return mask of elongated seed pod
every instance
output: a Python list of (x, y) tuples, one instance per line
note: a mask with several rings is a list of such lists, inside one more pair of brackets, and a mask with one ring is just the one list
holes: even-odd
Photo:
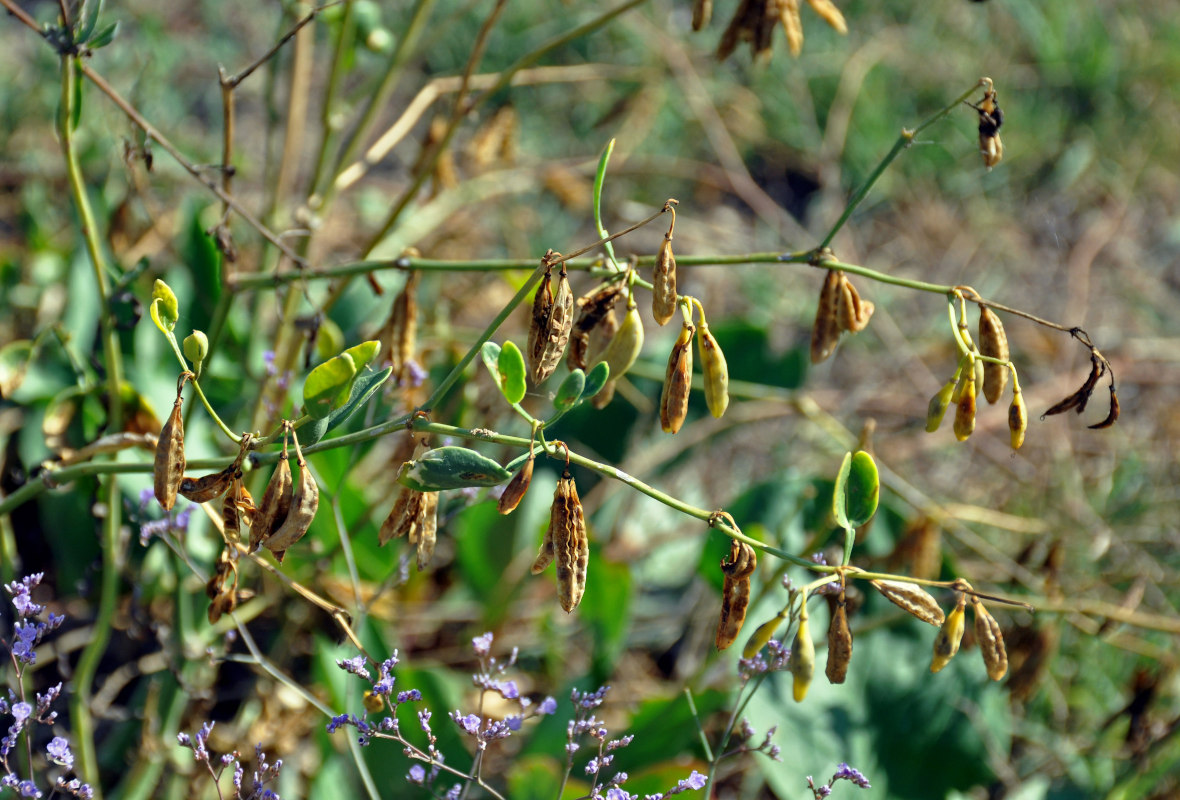
[(420, 572), (424, 570), (432, 558), (435, 547), (437, 535), (437, 518), (438, 492), (424, 492), (419, 517), (417, 522), (419, 527), (417, 547), (417, 567)]
[[(1010, 360), (1009, 347), (1005, 331), (999, 317), (989, 307), (981, 306), (978, 331), (980, 354), (1004, 361)], [(987, 362), (983, 364), (983, 393), (989, 404), (997, 403), (1007, 383), (1009, 368), (1004, 365)]]
[(275, 533), (263, 541), (263, 545), (272, 551), (280, 562), (284, 552), (306, 534), (318, 510), (319, 494), (318, 487), (302, 454), (297, 436), (292, 432), (299, 471), (299, 484), (294, 489), (290, 508), (286, 518)]
[(885, 597), (896, 605), (922, 621), (935, 626), (941, 626), (945, 620), (945, 615), (934, 598), (918, 585), (910, 582), (887, 580), (873, 580), (869, 582)]
[[(568, 614), (579, 604), (584, 592), (588, 561), (589, 547), (582, 505), (571, 474), (566, 470), (559, 480), (555, 490), (547, 536), (552, 549), (552, 557), (556, 562), (559, 603)], [(544, 552), (538, 556), (537, 562), (542, 562)]]
[(389, 343), (389, 353), (394, 379), (399, 384), (404, 382), (408, 363), (413, 359), (416, 346), (418, 312), (417, 289), (421, 274), (419, 270), (412, 270), (407, 275), (404, 286), (394, 300), (390, 315), (383, 332)]
[(830, 683), (839, 685), (845, 681), (853, 647), (853, 639), (848, 625), (845, 594), (841, 592), (838, 597), (830, 602), (831, 612), (828, 633), (828, 652), (825, 673)]
[(930, 399), (927, 411), (925, 428), (927, 432), (932, 433), (937, 431), (949, 405), (951, 397), (957, 383), (957, 379), (953, 378)]
[[(406, 537), (415, 528), (416, 522), (420, 515), (424, 493), (407, 487), (402, 487), (395, 501), (394, 506), (379, 530), (379, 546), (384, 546), (390, 539)], [(416, 533), (411, 538), (411, 543), (416, 544)]]
[[(240, 541), (240, 534), (241, 518), (232, 492), (226, 494), (222, 503), (221, 513), (223, 524), (223, 534), (227, 542), (235, 544)], [(236, 481), (240, 488), (240, 478)]]
[(965, 441), (975, 429), (976, 407), (976, 393), (975, 370), (970, 368), (964, 372), (965, 379), (964, 388), (957, 402), (953, 428), (956, 438), (960, 441)]
[(619, 316), (613, 308), (608, 310), (595, 326), (588, 332), (587, 337), (585, 355), (583, 361), (587, 366), (581, 368), (588, 373), (591, 367), (604, 360), (603, 356), (607, 348), (620, 328)]
[(572, 289), (569, 283), (566, 269), (563, 265), (559, 275), (558, 285), (554, 294), (547, 321), (539, 345), (540, 349), (535, 363), (531, 364), (531, 374), (534, 384), (541, 384), (553, 373), (565, 352), (569, 340), (573, 322), (573, 309), (574, 299)]
[(508, 483), (497, 504), (497, 509), (500, 514), (508, 514), (515, 510), (525, 495), (529, 487), (533, 473), (535, 458), (531, 450), (529, 456), (517, 473)]
[(841, 34), (847, 34), (847, 26), (844, 17), (837, 7), (829, 0), (808, 0), (809, 4), (816, 13), (819, 16), (835, 30)]
[(661, 397), (660, 411), (661, 425), (664, 432), (676, 434), (680, 429), (686, 418), (691, 387), (692, 365), (692, 340), (696, 327), (686, 321), (670, 355)]
[(747, 659), (753, 658), (761, 649), (767, 645), (782, 622), (788, 615), (784, 612), (780, 612), (776, 616), (761, 624), (749, 638), (742, 652), (742, 658)]
[(958, 652), (965, 628), (965, 599), (961, 594), (955, 607), (945, 620), (935, 640), (930, 668), (931, 673), (936, 673), (943, 669), (953, 656)]
[(541, 574), (555, 558), (555, 550), (552, 521), (552, 509), (551, 511), (551, 521), (544, 534), (542, 543), (539, 548), (538, 553), (530, 569), (532, 574)]
[(676, 262), (673, 254), (670, 234), (665, 234), (655, 261), (652, 280), (652, 305), (653, 317), (660, 326), (665, 325), (675, 314), (677, 301)]
[(599, 360), (608, 363), (611, 378), (616, 380), (624, 375), (634, 363), (642, 349), (644, 338), (643, 324), (637, 307), (632, 298), (628, 304), (626, 313), (617, 331), (598, 359), (591, 362), (591, 367)]
[(974, 615), (974, 631), (989, 678), (995, 681), (1001, 680), (1008, 671), (1008, 660), (1002, 631), (998, 623), (977, 598), (973, 597), (972, 604)]
[(851, 333), (859, 332), (866, 327), (875, 307), (871, 302), (862, 300), (857, 291), (845, 274), (840, 272), (840, 293), (838, 298), (839, 320), (840, 328)]
[(712, 11), (712, 0), (694, 0), (692, 20), (692, 30), (697, 31), (702, 30), (710, 22)]
[(810, 636), (808, 614), (805, 600), (788, 662), (788, 670), (793, 674), (793, 698), (796, 702), (800, 702), (804, 699), (814, 675), (815, 667), (815, 651), (814, 644)]
[(728, 368), (724, 354), (706, 323), (702, 321), (698, 334), (698, 347), (702, 370), (706, 402), (711, 414), (716, 418), (720, 418), (725, 412), (729, 403), (728, 386)]
[(257, 508), (249, 491), (239, 480), (233, 496), (233, 501), (242, 523), (252, 528), (254, 519), (257, 513)]
[(754, 549), (746, 543), (732, 540), (729, 558), (721, 562), (720, 566), (724, 575), (722, 594), (722, 603), (715, 643), (718, 650), (723, 650), (731, 646), (740, 633), (748, 609), (750, 592), (750, 577), (756, 568), (757, 558)]
[(792, 56), (797, 57), (801, 52), (803, 41), (803, 34), (799, 4), (799, 0), (779, 0), (778, 8), (780, 19), (787, 41)]
[(1013, 449), (1019, 449), (1024, 440), (1028, 422), (1027, 410), (1021, 391), (1018, 386), (1014, 387), (1013, 398), (1010, 405), (1008, 415), (1008, 423), (1010, 431), (1010, 442)]
[(840, 315), (841, 279), (844, 274), (837, 270), (829, 270), (820, 293), (815, 321), (813, 326), (810, 353), (811, 363), (816, 364), (821, 363), (830, 356), (839, 340), (840, 330)]
[(293, 495), (293, 484), (292, 473), (287, 455), (285, 440), (283, 452), (267, 485), (251, 526), (250, 552), (255, 552), (262, 545), (263, 541), (275, 533), (286, 519), (290, 511)]
[(230, 489), (235, 478), (241, 476), (240, 466), (231, 465), (218, 472), (196, 478), (184, 477), (181, 481), (178, 488), (179, 494), (194, 503), (202, 503), (210, 501), (224, 494)]
[(552, 278), (552, 268), (548, 267), (535, 294), (531, 314), (526, 353), (530, 376), (539, 369), (548, 335), (549, 321), (553, 305)]
[[(580, 369), (587, 372), (591, 353), (591, 332), (600, 330), (598, 348), (593, 354), (596, 363), (597, 357), (618, 328), (617, 318), (614, 314), (613, 307), (624, 291), (623, 283), (613, 283), (577, 299), (575, 305), (579, 309), (571, 331), (567, 359), (569, 370)], [(601, 331), (605, 328), (609, 328), (603, 337)], [(610, 322), (606, 323), (607, 316), (611, 318)]]
[(177, 396), (172, 410), (158, 437), (153, 468), (154, 495), (164, 510), (169, 511), (173, 508), (183, 477), (185, 467), (184, 438), (182, 411), (182, 390), (187, 376), (191, 378), (191, 373), (185, 372), (178, 381)]

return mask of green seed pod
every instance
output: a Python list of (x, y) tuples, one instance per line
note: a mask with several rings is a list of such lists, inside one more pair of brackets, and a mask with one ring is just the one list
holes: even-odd
[(931, 673), (935, 673), (943, 669), (953, 656), (958, 652), (965, 629), (965, 597), (960, 595), (956, 606), (946, 618), (935, 640), (930, 668)]
[(702, 321), (698, 335), (698, 345), (703, 375), (706, 401), (711, 414), (716, 418), (720, 418), (725, 412), (729, 403), (728, 386), (728, 368), (724, 354), (705, 322)]
[(195, 373), (200, 376), (202, 364), (208, 353), (209, 345), (206, 334), (199, 330), (195, 330), (183, 340), (182, 345), (184, 355), (193, 364)]
[(620, 378), (628, 371), (635, 361), (642, 349), (644, 338), (643, 323), (633, 299), (628, 304), (627, 311), (621, 324), (598, 360), (608, 363), (611, 379)]
[(926, 417), (926, 432), (933, 433), (937, 431), (948, 407), (957, 382), (954, 377), (930, 399)]
[(494, 486), (510, 479), (512, 475), (497, 462), (473, 450), (455, 446), (447, 446), (427, 451), (417, 458), (404, 463), (399, 472), (397, 479), (401, 484), (417, 491), (427, 492), (475, 486)]
[(1008, 418), (1011, 446), (1015, 450), (1020, 448), (1024, 440), (1028, 421), (1027, 410), (1019, 387), (1015, 387), (1011, 404), (1009, 408)]
[(793, 682), (793, 697), (796, 702), (801, 702), (806, 695), (815, 671), (815, 653), (814, 644), (810, 636), (806, 605), (804, 604), (801, 614), (798, 629), (792, 645), (791, 652), (788, 663), (788, 668), (794, 677)]

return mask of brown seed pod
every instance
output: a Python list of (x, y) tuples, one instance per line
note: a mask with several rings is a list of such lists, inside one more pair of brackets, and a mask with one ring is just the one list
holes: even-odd
[(930, 668), (931, 673), (936, 673), (945, 667), (958, 651), (960, 646), (965, 627), (965, 598), (961, 593), (955, 607), (945, 620), (935, 640)]
[(825, 22), (840, 34), (847, 34), (847, 27), (845, 19), (837, 7), (829, 0), (808, 0), (810, 6)]
[[(235, 544), (240, 541), (240, 533), (241, 517), (232, 492), (225, 494), (222, 504), (221, 514), (223, 523), (223, 534), (226, 541)], [(240, 479), (235, 479), (236, 488), (241, 489)]]
[(415, 529), (410, 535), (409, 540), (412, 544), (416, 544), (417, 552), (417, 568), (421, 573), (429, 563), (434, 553), (437, 536), (437, 516), (438, 492), (427, 492), (423, 494), (420, 513)]
[(423, 493), (403, 486), (398, 494), (393, 507), (383, 523), (379, 531), (379, 546), (385, 546), (391, 539), (405, 537), (419, 514)]
[(972, 596), (972, 606), (974, 614), (974, 632), (989, 678), (995, 681), (1001, 680), (1007, 672), (1008, 660), (1002, 631), (998, 623), (990, 614), (978, 598)]
[(535, 458), (531, 450), (529, 456), (518, 472), (508, 483), (497, 504), (497, 509), (500, 514), (508, 514), (515, 510), (527, 492), (533, 474)]
[(182, 479), (178, 488), (179, 494), (194, 503), (202, 503), (210, 501), (220, 496), (230, 489), (234, 479), (241, 476), (240, 465), (231, 465), (218, 472), (196, 478), (186, 477)]
[(588, 333), (584, 358), (584, 362), (587, 366), (583, 368), (587, 372), (599, 362), (604, 360), (604, 353), (618, 331), (620, 326), (618, 315), (612, 307)]
[(899, 607), (922, 621), (935, 626), (941, 626), (945, 620), (945, 615), (934, 598), (918, 585), (910, 582), (887, 580), (871, 580), (870, 583), (885, 597)]
[(699, 31), (708, 25), (711, 18), (713, 4), (711, 0), (694, 0), (692, 20), (692, 30)]
[(670, 355), (661, 397), (660, 414), (662, 429), (666, 432), (675, 434), (680, 430), (686, 418), (691, 387), (692, 365), (692, 340), (695, 330), (695, 326), (686, 321)]
[(836, 270), (829, 270), (821, 290), (811, 340), (810, 357), (813, 364), (821, 363), (830, 356), (839, 340), (840, 332), (840, 300), (842, 292), (841, 283), (843, 273)]
[(246, 525), (252, 527), (254, 518), (257, 512), (257, 508), (253, 501), (252, 495), (245, 486), (239, 484), (238, 490), (234, 496), (234, 502), (241, 520)]
[[(595, 357), (599, 353), (617, 329), (618, 323), (613, 311), (614, 305), (625, 290), (623, 284), (616, 282), (596, 290), (576, 300), (578, 312), (571, 331), (567, 362), (569, 369), (588, 369), (592, 332), (608, 328), (604, 338), (600, 334), (596, 338), (600, 341)], [(605, 322), (609, 315), (610, 323)]]
[(534, 315), (534, 328), (530, 330), (530, 375), (535, 385), (543, 382), (552, 374), (564, 353), (569, 340), (573, 322), (573, 309), (574, 299), (564, 264), (560, 271), (557, 289), (553, 294), (542, 326)]
[(957, 402), (953, 428), (956, 438), (960, 441), (965, 441), (973, 432), (975, 428), (976, 408), (976, 392), (975, 369), (969, 368), (963, 372), (963, 389)]
[(729, 402), (728, 387), (728, 368), (724, 354), (706, 323), (702, 320), (698, 335), (698, 346), (702, 369), (706, 402), (711, 414), (716, 418), (720, 418), (726, 410)]
[(739, 635), (748, 609), (750, 594), (750, 577), (756, 568), (757, 562), (756, 552), (749, 544), (733, 539), (728, 560), (723, 560), (720, 565), (724, 578), (722, 593), (722, 604), (715, 643), (718, 650), (723, 650), (732, 645)]
[(932, 518), (922, 515), (907, 524), (901, 538), (888, 558), (889, 572), (903, 572), (915, 578), (934, 580), (938, 577), (942, 562), (941, 528)]
[(183, 421), (182, 416), (182, 392), (184, 384), (194, 375), (186, 371), (178, 378), (177, 395), (172, 411), (158, 436), (153, 468), (154, 494), (164, 511), (169, 511), (173, 508), (183, 477), (185, 466)]
[(799, 4), (799, 0), (779, 0), (777, 8), (791, 55), (797, 57), (801, 52), (803, 41), (803, 34)]
[(255, 552), (262, 545), (263, 541), (275, 533), (286, 519), (290, 511), (293, 495), (293, 484), (292, 473), (288, 459), (287, 444), (284, 437), (283, 452), (267, 485), (251, 524), (250, 552)]
[(547, 266), (546, 271), (535, 293), (532, 307), (527, 344), (527, 349), (525, 354), (531, 376), (538, 368), (547, 340), (549, 321), (553, 306), (552, 277), (552, 266)]
[(582, 505), (572, 475), (566, 469), (558, 481), (551, 508), (550, 523), (538, 556), (532, 567), (533, 574), (539, 573), (552, 561), (556, 561), (559, 604), (569, 614), (579, 603), (584, 593), (588, 562), (589, 546)]
[(985, 79), (988, 87), (980, 104), (971, 106), (977, 111), (979, 118), (978, 130), (980, 150), (985, 166), (989, 170), (1001, 161), (1003, 155), (1003, 145), (998, 134), (1004, 120), (1004, 116), (996, 101), (997, 96), (990, 79)]
[(408, 363), (413, 359), (416, 347), (417, 324), (418, 318), (417, 287), (420, 281), (421, 271), (411, 270), (407, 274), (404, 286), (394, 300), (389, 317), (382, 330), (382, 339), (387, 342), (389, 357), (393, 371), (392, 376), (399, 385), (405, 380)]
[(842, 590), (838, 597), (829, 597), (831, 614), (827, 636), (828, 642), (828, 652), (825, 673), (830, 683), (839, 685), (845, 681), (853, 647), (853, 639), (848, 625), (845, 594)]
[(653, 317), (660, 326), (665, 325), (674, 316), (677, 303), (676, 264), (671, 242), (671, 232), (665, 235), (658, 252), (653, 270), (652, 285), (652, 305)]
[[(981, 306), (978, 331), (980, 354), (1005, 361), (1010, 359), (1007, 337), (1000, 318), (989, 307)], [(1007, 366), (986, 361), (983, 366), (983, 393), (989, 404), (995, 404), (1002, 394), (1007, 382), (1009, 371)]]
[(838, 299), (838, 310), (840, 329), (854, 333), (862, 331), (867, 325), (875, 308), (873, 303), (861, 299), (858, 292), (844, 273), (839, 272), (840, 292)]
[(278, 529), (261, 544), (272, 551), (281, 564), (283, 553), (306, 534), (318, 510), (319, 494), (318, 487), (302, 454), (296, 434), (292, 430), (292, 434), (299, 472), (299, 484), (294, 489), (289, 511), (285, 519)]

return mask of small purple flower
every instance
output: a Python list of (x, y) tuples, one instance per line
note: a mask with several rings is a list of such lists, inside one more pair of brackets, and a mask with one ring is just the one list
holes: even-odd
[(516, 682), (512, 680), (496, 684), (496, 689), (501, 696), (510, 700), (519, 698), (520, 694)]
[(633, 795), (616, 786), (610, 788), (605, 796), (606, 800), (636, 800), (637, 796)]
[(139, 490), (139, 505), (141, 513), (146, 512), (149, 505), (154, 498), (154, 488), (150, 487)]
[(32, 780), (23, 780), (16, 787), (20, 796), (28, 798), (38, 798), (42, 797), (42, 793), (37, 788), (35, 784)]
[(460, 784), (456, 783), (448, 790), (445, 796), (445, 800), (456, 800), (460, 797), (462, 788)]
[(36, 660), (35, 648), (43, 628), (36, 623), (25, 620), (21, 620), (14, 623), (14, 639), (11, 646), (12, 654), (20, 663), (30, 665), (35, 664)]
[(843, 779), (851, 782), (857, 786), (864, 789), (872, 788), (869, 780), (858, 770), (850, 766), (846, 763), (840, 763), (830, 783)]
[(549, 715), (556, 713), (557, 709), (557, 702), (553, 697), (549, 696), (544, 699), (538, 707), (537, 712), (538, 714)]
[(31, 589), (38, 585), (43, 577), (43, 573), (34, 573), (19, 580), (5, 585), (6, 591), (12, 596), (11, 601), (19, 616), (24, 617), (31, 617), (40, 613), (45, 607), (32, 602)]
[(451, 718), (467, 733), (471, 735), (478, 735), (481, 721), (479, 717), (473, 714), (462, 715), (461, 711), (456, 710), (450, 713)]
[(406, 362), (405, 367), (405, 380), (411, 388), (417, 388), (423, 384), (428, 375), (427, 371), (420, 365), (416, 361), (411, 359)]
[(11, 714), (16, 722), (23, 726), (24, 722), (30, 717), (33, 711), (33, 707), (28, 702), (19, 702), (12, 705), (11, 710)]
[(423, 766), (419, 764), (412, 764), (406, 777), (409, 782), (421, 785), (425, 782), (426, 772)]
[(275, 364), (276, 355), (274, 350), (267, 350), (263, 352), (263, 360), (267, 376), (273, 376), (278, 373)]
[(489, 655), (493, 639), (493, 635), (490, 631), (480, 636), (474, 637), (472, 641), (473, 648), (477, 657), (483, 658)]
[(46, 751), (52, 761), (60, 766), (72, 767), (74, 762), (74, 757), (71, 751), (68, 740), (59, 736), (52, 739), (46, 747)]
[(336, 662), (338, 667), (349, 673), (365, 679), (366, 680), (371, 680), (371, 676), (367, 668), (367, 658), (363, 655), (359, 655), (349, 659), (340, 659)]
[(689, 777), (678, 782), (678, 788), (682, 787), (691, 790), (699, 790), (704, 788), (707, 782), (707, 777), (696, 770), (693, 770)]
[(397, 703), (416, 702), (421, 701), (422, 697), (420, 691), (416, 689), (412, 689), (407, 691), (402, 691), (397, 694)]
[(418, 713), (419, 723), (422, 731), (428, 735), (432, 733), (429, 723), (432, 713), (428, 710), (420, 710)]

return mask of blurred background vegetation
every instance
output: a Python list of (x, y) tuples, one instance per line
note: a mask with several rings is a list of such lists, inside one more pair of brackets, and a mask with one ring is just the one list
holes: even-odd
[[(1006, 319), (1032, 421), (1024, 448), (1009, 451), (1003, 408), (985, 408), (968, 443), (922, 430), (927, 400), (952, 373), (955, 355), (940, 297), (857, 280), (878, 311), (868, 329), (815, 369), (806, 354), (821, 276), (800, 264), (681, 267), (681, 291), (702, 299), (736, 385), (728, 415), (715, 421), (694, 394), (688, 425), (675, 438), (660, 433), (655, 410), (673, 332), (653, 329), (631, 382), (605, 411), (579, 407), (553, 435), (696, 506), (728, 509), (748, 533), (797, 553), (829, 544), (831, 478), (868, 421), (884, 484), (882, 507), (853, 563), (969, 580), (978, 588), (1027, 597), (1040, 611), (997, 610), (1014, 666), (1005, 682), (991, 685), (973, 652), (933, 677), (926, 670), (932, 631), (865, 594), (851, 622), (858, 636), (847, 685), (817, 680), (804, 704), (791, 702), (786, 680), (771, 680), (747, 714), (759, 734), (775, 724), (783, 761), (736, 759), (721, 767), (718, 797), (806, 797), (805, 779), (847, 760), (871, 777), (876, 798), (1174, 797), (1180, 790), (1177, 681), (1180, 333), (1175, 314), (1180, 286), (1180, 21), (1167, 4), (974, 2), (841, 4), (850, 32), (840, 37), (804, 7), (804, 52), (792, 59), (778, 30), (771, 57), (754, 60), (745, 45), (723, 63), (712, 56), (737, 0), (718, 0), (709, 28), (692, 33), (690, 3), (652, 0), (541, 58), (539, 80), (498, 91), (460, 126), (451, 147), (454, 183), (438, 172), (380, 255), (412, 245), (428, 258), (536, 257), (596, 240), (589, 196), (598, 153), (616, 138), (604, 199), (604, 225), (616, 231), (678, 197), (677, 253), (695, 256), (814, 248), (896, 138), (989, 75), (1005, 112), (1003, 163), (988, 173), (979, 162), (975, 113), (966, 107), (930, 128), (889, 169), (832, 244), (842, 261), (920, 280), (973, 286), (984, 296), (1088, 332), (1118, 376), (1123, 417), (1111, 431), (1087, 430), (1106, 409), (1036, 419), (1084, 379), (1089, 354), (1066, 335)], [(611, 683), (606, 721), (637, 739), (617, 756), (634, 792), (663, 790), (705, 760), (682, 690), (691, 687), (706, 731), (715, 735), (736, 692), (735, 653), (713, 651), (724, 536), (620, 485), (576, 473), (592, 531), (589, 582), (581, 608), (567, 617), (554, 602), (552, 580), (528, 575), (557, 473), (543, 463), (522, 508), (505, 518), (484, 495), (443, 494), (435, 564), (401, 583), (398, 545), (378, 549), (375, 534), (391, 504), (398, 435), (318, 453), (310, 460), (325, 497), (315, 526), (281, 571), (347, 608), (371, 653), (402, 652), (399, 688), (419, 687), (439, 716), (440, 746), (457, 767), (471, 757), (442, 712), (472, 706), (470, 637), (493, 629), (500, 653), (517, 646), (528, 693), (558, 696)], [(284, 760), (283, 797), (361, 797), (358, 769), (342, 735), (327, 736), (323, 713), (258, 665), (227, 622), (206, 625), (203, 580), (159, 540), (140, 546), (139, 527), (160, 514), (137, 501), (148, 475), (121, 476), (125, 507), (121, 596), (92, 704), (106, 796), (213, 797), (174, 735), (214, 719), (216, 750), (263, 748)], [(0, 39), (0, 346), (44, 335), (22, 386), (0, 398), (1, 491), (9, 495), (46, 463), (106, 432), (98, 299), (53, 127), (60, 94), (58, 55), (9, 16)], [(321, 220), (306, 204), (324, 117), (350, 128), (409, 24), (410, 4), (372, 5), (372, 29), (348, 49), (336, 107), (321, 109), (340, 9), (305, 29), (306, 84), (290, 97), (295, 47), (288, 45), (238, 89), (234, 195), (281, 232), (317, 226), (308, 259), (320, 267), (358, 259), (410, 179), (433, 119), (451, 113), (446, 96)], [(112, 299), (133, 402), (163, 416), (174, 397), (176, 362), (143, 312), (154, 278), (165, 278), (181, 298), (180, 333), (208, 326), (229, 274), (274, 269), (274, 255), (236, 218), (237, 263), (225, 263), (208, 235), (221, 205), (156, 146), (151, 171), (135, 153), (143, 134), (88, 83), (76, 140), (103, 239), (120, 273), (147, 262)], [(120, 31), (89, 63), (216, 181), (222, 122), (217, 66), (235, 73), (270, 48), (306, 9), (288, 4), (130, 1), (104, 9)], [(41, 570), (69, 621), (34, 675), (38, 687), (68, 677), (92, 630), (100, 575), (98, 481), (85, 477), (0, 517), (2, 579)], [(242, 578), (257, 594), (238, 615), (273, 665), (336, 710), (359, 712), (359, 690), (332, 662), (355, 654), (328, 617), (256, 568)], [(421, 283), (421, 360), (437, 382), (524, 280), (524, 272), (428, 274)], [(202, 386), (233, 429), (250, 429), (281, 302), (270, 290), (236, 296)], [(375, 129), (387, 129), (431, 79), (462, 74), (489, 3), (435, 0), (406, 70)], [(489, 36), (480, 73), (494, 72), (606, 9), (552, 0), (512, 0)], [(494, 753), (489, 773), (511, 798), (555, 797), (569, 708)], [(403, 277), (378, 272), (384, 295), (355, 279), (327, 315), (345, 345), (375, 336)], [(476, 368), (433, 414), (435, 421), (527, 435)], [(398, 748), (379, 741), (362, 754), (382, 797), (416, 796)], [(749, 619), (755, 625), (781, 608), (784, 565), (762, 558)], [(190, 460), (235, 453), (198, 409), (186, 428)], [(341, 433), (405, 412), (427, 394), (385, 391)], [(207, 572), (221, 543), (198, 513), (185, 543), (191, 561)], [(290, 106), (307, 103), (290, 176), (277, 178)], [(512, 142), (488, 158), (478, 147), (497, 113), (516, 119)], [(658, 224), (615, 243), (620, 255), (655, 252)], [(309, 281), (301, 315), (323, 302), (326, 285)], [(522, 311), (495, 338), (524, 340)], [(55, 3), (25, 6), (42, 23), (54, 19)]]

